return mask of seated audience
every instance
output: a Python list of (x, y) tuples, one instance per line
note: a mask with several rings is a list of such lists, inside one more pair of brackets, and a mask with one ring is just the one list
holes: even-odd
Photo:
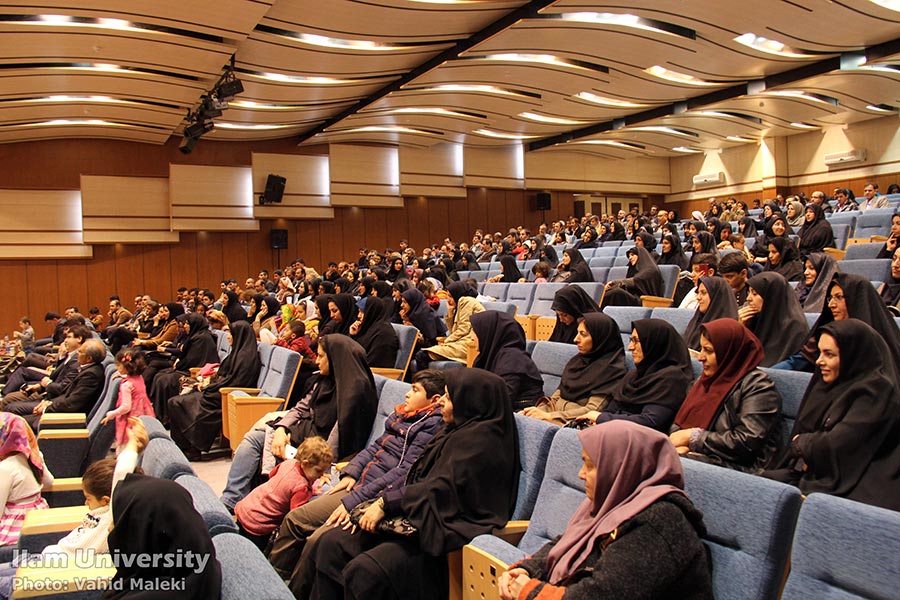
[(700, 344), (700, 329), (703, 324), (721, 318), (729, 318), (737, 320), (738, 316), (737, 306), (735, 302), (735, 297), (729, 284), (724, 278), (712, 276), (714, 277), (701, 277), (697, 285), (697, 293), (698, 305), (695, 313), (683, 334), (683, 338), (690, 350), (699, 350)]
[(434, 346), (437, 342), (437, 337), (446, 333), (446, 325), (436, 314), (434, 310), (428, 303), (424, 295), (417, 289), (411, 289), (402, 293), (400, 316), (404, 325), (416, 327), (419, 332), (417, 339), (417, 346)]
[(804, 311), (810, 313), (821, 313), (826, 302), (826, 292), (838, 269), (838, 265), (834, 258), (825, 253), (812, 253), (807, 256), (804, 263), (805, 267), (803, 277), (795, 289), (796, 296)]
[(685, 253), (677, 236), (670, 233), (663, 235), (661, 242), (661, 248), (662, 252), (657, 261), (657, 265), (676, 265), (683, 271), (688, 270), (689, 264), (689, 259)]
[[(625, 422), (611, 422), (581, 431), (578, 435), (583, 447), (579, 478), (585, 482), (585, 500), (572, 516), (562, 536), (549, 542), (533, 555), (513, 565), (498, 578), (498, 586), (501, 600), (521, 600), (551, 598), (676, 598), (696, 600), (713, 599), (710, 563), (702, 537), (707, 533), (701, 515), (684, 492), (684, 475), (680, 461), (663, 434)], [(652, 557), (652, 568), (647, 568), (647, 557)]]
[(892, 258), (898, 247), (898, 240), (900, 240), (900, 213), (896, 213), (892, 216), (889, 236), (884, 245), (875, 258)]
[(764, 271), (777, 273), (781, 275), (788, 281), (799, 281), (804, 271), (804, 267), (796, 247), (790, 239), (785, 237), (776, 237), (771, 240), (769, 244), (769, 249), (768, 258), (765, 264)]
[(565, 282), (569, 283), (584, 282), (594, 282), (593, 275), (587, 262), (579, 250), (570, 248), (563, 251), (563, 257), (557, 268), (557, 273), (552, 279), (553, 282)]
[(800, 255), (805, 257), (810, 254), (823, 252), (824, 248), (835, 248), (835, 241), (833, 231), (830, 223), (826, 220), (824, 211), (821, 205), (810, 203), (805, 210), (805, 221), (798, 232), (799, 240), (798, 247)]
[[(351, 337), (366, 351), (366, 360), (369, 367), (394, 368), (399, 348), (399, 340), (390, 320), (393, 313), (393, 300), (370, 296), (360, 300), (361, 310), (361, 317), (350, 329)], [(400, 281), (409, 281), (404, 278)]]
[(744, 471), (755, 471), (765, 466), (780, 449), (782, 436), (781, 398), (772, 380), (758, 368), (764, 357), (763, 345), (752, 333), (732, 319), (718, 319), (701, 326), (701, 347), (698, 359), (703, 367), (702, 374), (692, 388), (676, 416), (670, 439), (678, 452), (692, 458)]
[(0, 508), (0, 549), (14, 547), (18, 541), (26, 513), (32, 510), (48, 508), (47, 502), (41, 496), (41, 490), (52, 483), (53, 477), (45, 465), (33, 431), (22, 417), (8, 413), (0, 413)]
[(533, 406), (535, 401), (543, 395), (543, 381), (540, 372), (531, 357), (526, 351), (526, 342), (523, 328), (511, 314), (492, 310), (487, 310), (471, 316), (474, 343), (479, 353), (473, 364), (475, 368), (486, 370), (499, 376), (505, 381), (514, 411)]
[(747, 305), (738, 311), (739, 320), (763, 344), (764, 356), (760, 366), (769, 367), (789, 357), (808, 337), (808, 323), (793, 290), (785, 279), (777, 273), (765, 272), (752, 277), (748, 283), (750, 289)]
[(453, 282), (448, 289), (450, 296), (448, 300), (449, 312), (447, 317), (448, 335), (444, 340), (433, 346), (428, 347), (423, 350), (424, 355), (417, 358), (418, 365), (425, 366), (429, 360), (450, 360), (463, 363), (467, 360), (468, 345), (472, 329), (470, 317), (485, 310), (482, 304), (475, 299), (478, 292), (463, 282)]
[(642, 306), (641, 295), (660, 296), (664, 293), (663, 280), (659, 268), (645, 247), (637, 246), (626, 251), (629, 263), (625, 279), (610, 281), (606, 283), (601, 307), (612, 306)]
[(525, 281), (525, 277), (518, 267), (517, 262), (515, 257), (511, 255), (505, 255), (500, 260), (500, 274), (492, 277), (487, 280), (490, 282), (517, 283)]
[(556, 314), (556, 323), (549, 339), (550, 342), (575, 343), (575, 337), (577, 333), (578, 321), (584, 316), (589, 313), (599, 312), (599, 305), (580, 286), (570, 285), (560, 289), (555, 293), (551, 308)]
[(736, 304), (739, 309), (746, 305), (750, 287), (747, 285), (749, 274), (749, 263), (743, 253), (733, 252), (723, 255), (718, 266), (718, 272), (728, 283), (734, 293)]

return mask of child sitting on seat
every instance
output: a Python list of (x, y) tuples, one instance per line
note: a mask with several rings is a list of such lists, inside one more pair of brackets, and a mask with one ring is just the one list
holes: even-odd
[(34, 434), (25, 419), (11, 413), (0, 413), (0, 547), (13, 546), (17, 543), (25, 514), (30, 510), (47, 508), (47, 504), (41, 495), (41, 490), (52, 483), (53, 477), (45, 465)]

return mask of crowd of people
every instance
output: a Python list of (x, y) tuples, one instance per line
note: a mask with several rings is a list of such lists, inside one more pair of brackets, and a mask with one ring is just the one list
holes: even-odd
[[(54, 335), (39, 341), (25, 316), (14, 339), (23, 351), (4, 357), (0, 426), (0, 491), (6, 507), (0, 520), (0, 549), (15, 543), (25, 512), (44, 506), (40, 487), (52, 479), (34, 439), (44, 412), (88, 411), (99, 398), (108, 351), (122, 380), (118, 401), (103, 420), (115, 422), (118, 459), (92, 465), (82, 481), (94, 524), (66, 538), (68, 547), (139, 548), (176, 543), (125, 533), (139, 519), (173, 519), (186, 546), (209, 551), (208, 535), (173, 486), (132, 472), (146, 435), (136, 415), (156, 415), (188, 458), (199, 459), (222, 435), (221, 388), (254, 386), (261, 368), (257, 342), (273, 343), (301, 354), (300, 375), (286, 411), (263, 420), (243, 437), (234, 455), (221, 501), (298, 598), (445, 598), (448, 582), (446, 554), (506, 523), (516, 504), (520, 459), (514, 414), (580, 430), (586, 498), (560, 537), (498, 577), (502, 599), (610, 596), (712, 598), (711, 577), (702, 516), (685, 492), (681, 456), (890, 509), (900, 510), (900, 332), (889, 312), (900, 304), (900, 213), (880, 254), (893, 260), (891, 278), (879, 290), (860, 276), (840, 272), (825, 250), (835, 243), (825, 212), (850, 210), (853, 193), (839, 188), (833, 207), (822, 192), (766, 202), (755, 219), (744, 202), (711, 200), (708, 211), (682, 223), (666, 210), (599, 215), (494, 233), (475, 231), (470, 243), (447, 240), (416, 253), (403, 239), (396, 250), (361, 250), (357, 262), (329, 262), (321, 275), (300, 258), (279, 271), (223, 281), (219, 290), (180, 288), (171, 303), (137, 295), (130, 312), (112, 295), (106, 317), (84, 318), (75, 307), (46, 316)], [(499, 264), (500, 282), (592, 282), (593, 274), (581, 251), (613, 240), (629, 245), (627, 276), (607, 283), (600, 304), (577, 285), (562, 286), (552, 301), (557, 320), (549, 341), (575, 345), (554, 393), (545, 396), (541, 374), (528, 352), (523, 329), (510, 314), (485, 309), (486, 297), (465, 273)], [(367, 445), (378, 402), (372, 369), (393, 366), (400, 345), (392, 323), (416, 327), (418, 335), (406, 398), (388, 417), (381, 437)], [(674, 302), (695, 312), (683, 334), (661, 319), (635, 320), (626, 343), (604, 306), (641, 305), (640, 296), (664, 293), (659, 265), (677, 265), (681, 274)], [(813, 373), (791, 431), (786, 433), (779, 391), (760, 366)], [(218, 565), (192, 577), (193, 598), (218, 597)], [(858, 211), (887, 205), (870, 183)], [(224, 330), (232, 349), (220, 364), (213, 330)], [(322, 480), (335, 460), (348, 463), (323, 491)], [(467, 364), (472, 349), (478, 353), (472, 368), (439, 369), (445, 361)], [(645, 556), (655, 556), (655, 568), (636, 572), (634, 567)], [(140, 579), (150, 575), (131, 569), (116, 577)], [(0, 569), (0, 598), (11, 571)], [(529, 275), (521, 270), (525, 260), (537, 260)], [(811, 329), (804, 314), (820, 313)], [(169, 507), (155, 496), (171, 494)]]

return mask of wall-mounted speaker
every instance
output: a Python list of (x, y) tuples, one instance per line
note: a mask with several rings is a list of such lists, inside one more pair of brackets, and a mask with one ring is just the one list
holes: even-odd
[(263, 197), (263, 203), (281, 203), (286, 185), (286, 178), (275, 174), (269, 174), (266, 181), (266, 185)]
[(281, 250), (288, 248), (288, 230), (284, 229), (272, 229), (270, 232), (270, 243), (271, 249)]
[(552, 197), (550, 193), (546, 192), (538, 192), (536, 196), (536, 202), (537, 210), (545, 211), (546, 210), (551, 210), (552, 206)]

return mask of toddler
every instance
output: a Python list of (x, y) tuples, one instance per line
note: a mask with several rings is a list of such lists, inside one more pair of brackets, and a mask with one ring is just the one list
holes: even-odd
[(30, 510), (47, 508), (47, 504), (41, 495), (41, 489), (51, 484), (54, 479), (45, 465), (34, 434), (23, 417), (5, 412), (0, 414), (0, 547), (13, 546), (17, 543), (25, 515)]
[(126, 444), (129, 425), (129, 417), (136, 417), (144, 415), (155, 416), (153, 408), (146, 391), (145, 383), (141, 375), (146, 367), (146, 363), (143, 353), (136, 348), (124, 348), (116, 356), (117, 375), (124, 379), (120, 384), (116, 408), (108, 412), (101, 422), (102, 426), (115, 418), (117, 451)]

